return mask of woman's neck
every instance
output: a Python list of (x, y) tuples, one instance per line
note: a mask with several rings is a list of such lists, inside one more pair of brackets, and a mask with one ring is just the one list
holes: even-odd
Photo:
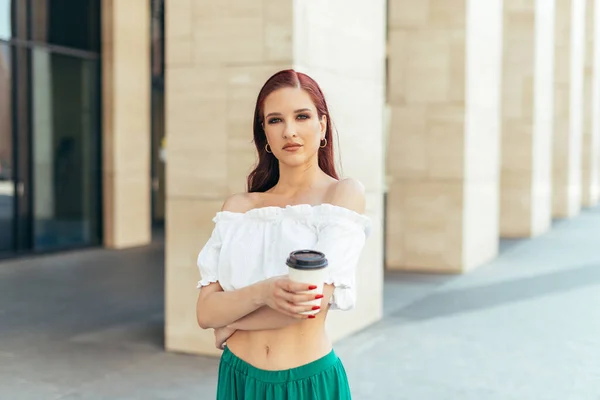
[(323, 173), (319, 167), (317, 162), (311, 163), (296, 167), (288, 167), (280, 164), (279, 178), (278, 183), (272, 188), (272, 193), (282, 195), (288, 197), (293, 197), (298, 194), (303, 192), (308, 189), (312, 188), (319, 180), (322, 177)]

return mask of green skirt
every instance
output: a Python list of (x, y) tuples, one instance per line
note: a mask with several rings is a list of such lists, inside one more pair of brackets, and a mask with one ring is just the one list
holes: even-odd
[(271, 371), (256, 368), (236, 356), (226, 347), (221, 357), (219, 371), (217, 394), (217, 400), (312, 400), (341, 400), (352, 399), (345, 370), (341, 361), (333, 350), (325, 356), (311, 363), (295, 368), (285, 370)]

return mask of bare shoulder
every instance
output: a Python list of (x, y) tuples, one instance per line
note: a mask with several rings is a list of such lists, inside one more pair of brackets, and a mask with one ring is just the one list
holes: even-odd
[(329, 203), (338, 206), (346, 208), (361, 214), (365, 212), (366, 201), (365, 196), (365, 189), (363, 184), (358, 180), (351, 178), (347, 178), (341, 180), (334, 184)]
[(230, 212), (243, 213), (255, 208), (256, 201), (255, 197), (253, 193), (238, 193), (232, 195), (227, 198), (222, 207), (221, 211), (226, 211)]

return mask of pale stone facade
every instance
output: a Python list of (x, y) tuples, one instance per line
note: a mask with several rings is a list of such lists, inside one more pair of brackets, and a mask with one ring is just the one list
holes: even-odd
[(151, 240), (150, 219), (150, 77), (149, 27), (150, 21), (149, 2), (144, 0), (118, 1), (113, 0), (102, 0), (102, 28), (103, 136), (103, 192), (104, 240), (105, 246), (112, 248), (122, 248), (147, 244)]
[(555, 92), (553, 148), (553, 216), (560, 218), (575, 216), (581, 209), (581, 193), (582, 157), (581, 149), (583, 117), (583, 96), (585, 41), (585, 12), (586, 0), (556, 0), (555, 51)]
[(545, 232), (551, 224), (552, 150), (553, 95), (554, 25), (555, 21), (554, 0), (505, 0), (504, 4), (502, 106), (500, 233), (501, 237), (530, 237)]
[[(593, 0), (428, 0), (390, 0), (387, 17), (385, 1), (327, 0), (317, 3), (306, 0), (265, 0), (261, 2), (200, 0), (166, 1), (166, 201), (165, 334), (167, 350), (215, 355), (212, 331), (203, 331), (197, 326), (195, 312), (198, 253), (213, 229), (212, 219), (228, 195), (245, 190), (245, 179), (256, 159), (252, 138), (252, 114), (258, 91), (265, 80), (277, 70), (293, 67), (314, 77), (323, 87), (339, 135), (342, 175), (362, 180), (367, 190), (367, 214), (373, 219), (373, 232), (363, 253), (358, 272), (358, 305), (352, 312), (331, 312), (327, 328), (336, 340), (381, 319), (384, 249), (388, 269), (460, 273), (481, 265), (496, 256), (500, 236), (520, 237), (537, 235), (550, 227), (551, 216), (566, 217), (598, 202), (600, 94), (598, 8)], [(150, 242), (149, 1), (103, 0), (103, 110), (105, 246), (119, 249)], [(384, 211), (383, 193), (387, 191), (389, 197)]]
[(498, 214), (500, 99), (502, 28), (502, 1), (425, 1), (391, 0), (389, 22), (389, 69), (388, 92), (391, 111), (387, 169), (389, 186), (387, 213), (387, 267), (394, 269), (457, 272), (465, 271), (495, 257), (498, 244)]
[(600, 45), (597, 39), (599, 10), (595, 0), (586, 0), (586, 21), (584, 95), (584, 104), (582, 152), (582, 206), (590, 207), (596, 204), (600, 197), (600, 128), (598, 121), (600, 110), (598, 99), (600, 87), (600, 70), (599, 55)]

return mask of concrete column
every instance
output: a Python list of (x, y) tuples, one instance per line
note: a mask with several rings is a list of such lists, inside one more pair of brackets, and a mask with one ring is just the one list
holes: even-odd
[[(245, 179), (255, 161), (255, 149), (252, 143), (252, 118), (257, 94), (267, 78), (280, 69), (295, 67), (312, 75), (321, 84), (331, 106), (331, 112), (339, 132), (345, 173), (362, 180), (368, 192), (368, 213), (374, 220), (374, 227), (381, 226), (382, 212), (382, 135), (385, 32), (383, 28), (385, 6), (382, 0), (366, 3), (355, 0), (343, 2), (325, 1), (315, 8), (304, 3), (287, 0), (266, 0), (262, 2), (232, 1), (224, 4), (216, 0), (180, 0), (166, 3), (166, 128), (167, 132), (166, 299), (166, 346), (168, 350), (213, 355), (217, 355), (212, 330), (203, 331), (196, 324), (195, 311), (197, 274), (196, 259), (198, 252), (213, 230), (212, 218), (230, 193), (245, 191)], [(353, 312), (330, 312), (328, 328), (334, 340), (360, 329), (380, 318), (382, 311), (382, 233), (376, 228), (365, 249), (359, 273), (359, 303)]]
[(126, 1), (102, 0), (102, 40), (103, 150), (104, 243), (106, 247), (121, 248), (146, 244), (151, 241), (150, 216), (150, 54), (149, 50), (150, 42), (150, 2), (146, 0), (130, 0)]
[(583, 125), (583, 93), (585, 45), (584, 41), (585, 31), (585, 12), (586, 0), (556, 0), (555, 51), (555, 93), (553, 147), (553, 217), (564, 218), (576, 215), (581, 210), (582, 188), (582, 155), (581, 148)]
[(550, 226), (552, 217), (551, 204), (552, 166), (553, 79), (554, 51), (554, 0), (504, 0), (504, 24), (502, 114), (500, 233), (502, 237), (531, 237), (546, 231)]
[(499, 186), (500, 92), (502, 36), (502, 1), (458, 0), (431, 1), (415, 0), (389, 0), (389, 74), (388, 89), (391, 117), (387, 162), (389, 187), (387, 212), (386, 253), (387, 267), (391, 269), (426, 271), (463, 272), (484, 263), (496, 255), (498, 246)]
[(594, 206), (600, 198), (600, 127), (598, 123), (600, 115), (600, 103), (598, 98), (600, 94), (600, 64), (599, 60), (600, 40), (598, 22), (599, 8), (595, 0), (586, 0), (586, 9), (585, 60), (584, 85), (584, 112), (582, 150), (582, 206), (587, 207)]

